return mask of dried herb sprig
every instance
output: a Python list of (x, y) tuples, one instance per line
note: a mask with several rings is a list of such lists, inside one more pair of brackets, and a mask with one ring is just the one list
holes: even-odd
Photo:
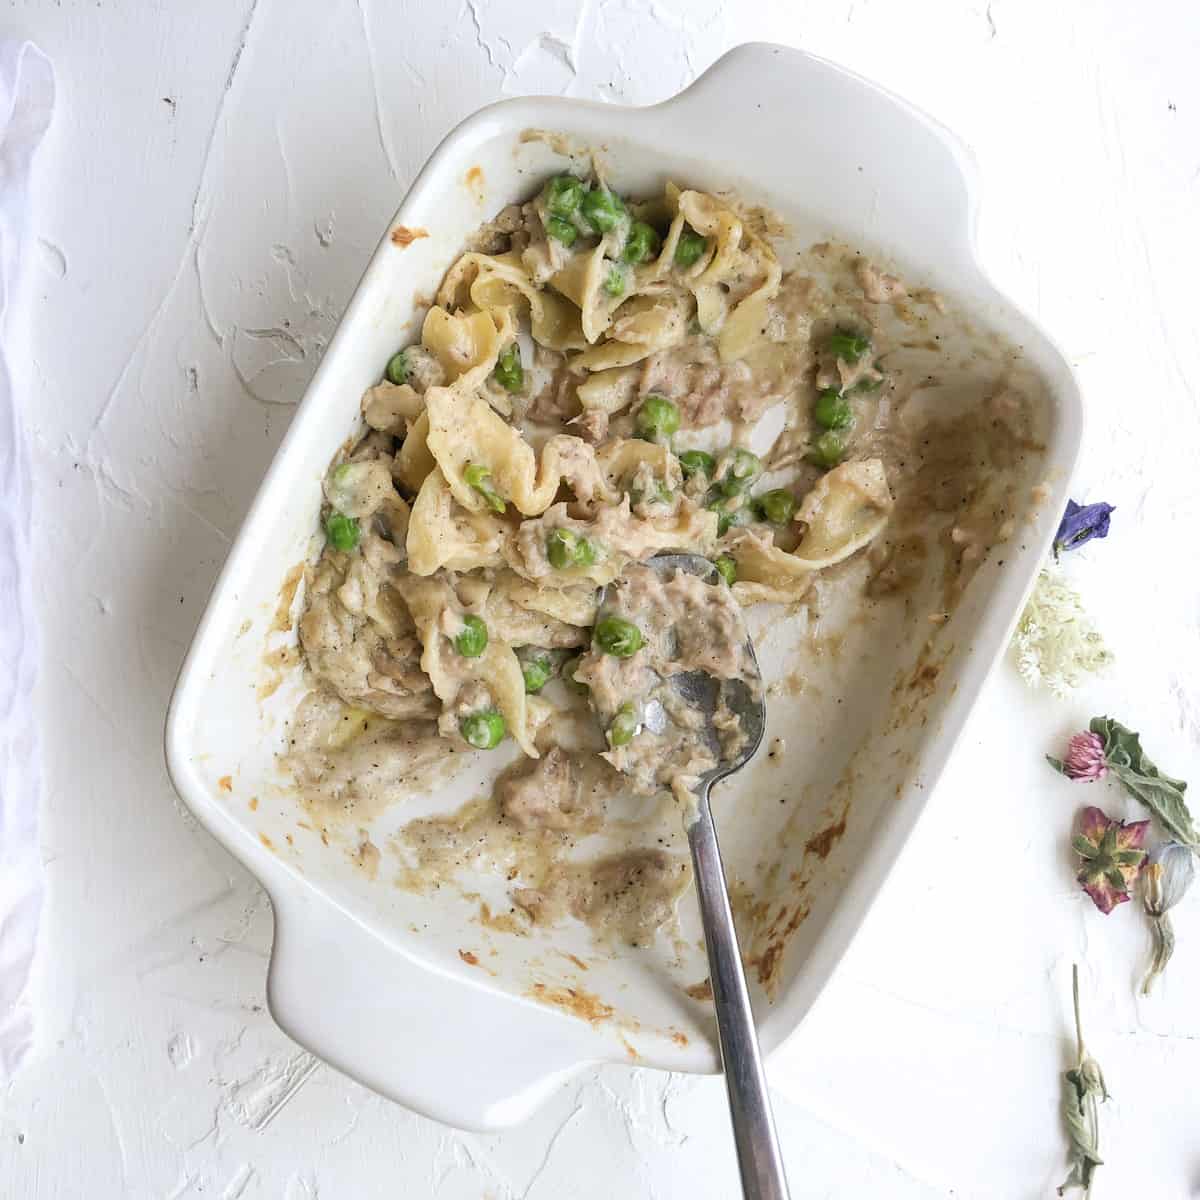
[(1089, 1194), (1095, 1168), (1103, 1163), (1099, 1153), (1099, 1133), (1098, 1102), (1106, 1101), (1109, 1097), (1100, 1066), (1087, 1052), (1082, 1034), (1077, 964), (1072, 966), (1073, 998), (1077, 1046), (1076, 1066), (1064, 1074), (1062, 1109), (1070, 1143), (1071, 1170), (1057, 1190), (1060, 1197), (1069, 1189), (1078, 1188)]
[[(1148, 808), (1174, 840), (1200, 854), (1200, 838), (1185, 800), (1186, 782), (1164, 775), (1147, 756), (1141, 746), (1138, 734), (1109, 717), (1095, 717), (1089, 724), (1089, 731), (1099, 742), (1097, 749), (1102, 755), (1107, 768), (1132, 795)], [(1065, 761), (1047, 755), (1048, 761), (1055, 769), (1073, 779), (1084, 780), (1098, 778), (1097, 771), (1082, 771), (1077, 764), (1078, 754), (1073, 746)]]
[(1165, 968), (1173, 952), (1175, 941), (1169, 910), (1183, 898), (1195, 877), (1195, 860), (1191, 849), (1177, 842), (1167, 842), (1155, 848), (1141, 875), (1143, 906), (1150, 920), (1154, 947), (1151, 962), (1142, 985), (1142, 996), (1149, 995), (1154, 982)]

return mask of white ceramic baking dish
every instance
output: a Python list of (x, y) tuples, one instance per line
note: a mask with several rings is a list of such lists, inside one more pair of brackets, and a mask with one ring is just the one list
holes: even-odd
[[(508, 100), (477, 113), (446, 137), (413, 185), (363, 277), (229, 555), (181, 671), (167, 720), (166, 755), (174, 786), (204, 826), (259, 878), (271, 897), (276, 923), (268, 991), (274, 1019), (297, 1041), (379, 1092), (457, 1126), (492, 1129), (518, 1122), (566, 1076), (593, 1061), (615, 1060), (697, 1073), (717, 1069), (711, 1009), (694, 988), (706, 975), (690, 893), (681, 902), (682, 935), (673, 946), (621, 951), (598, 948), (580, 926), (520, 937), (486, 914), (504, 907), (502, 880), (423, 896), (393, 886), (387, 852), (374, 879), (337, 840), (327, 845), (305, 819), (275, 762), (288, 714), (302, 688), (294, 636), (296, 567), (315, 550), (321, 479), (333, 450), (357, 429), (360, 397), (394, 349), (415, 337), (427, 298), (473, 228), (564, 163), (549, 143), (521, 136), (536, 128), (601, 152), (617, 188), (633, 194), (655, 192), (666, 179), (769, 203), (792, 223), (797, 246), (834, 235), (969, 311), (973, 324), (1017, 345), (1038, 394), (1043, 453), (1035, 478), (1047, 480), (1043, 518), (1023, 514), (1018, 534), (984, 564), (948, 623), (934, 630), (920, 597), (881, 624), (843, 629), (844, 653), (825, 665), (810, 658), (802, 691), (772, 699), (770, 736), (786, 736), (785, 769), (761, 762), (737, 795), (714, 806), (741, 907), (763, 1045), (768, 1052), (793, 1031), (829, 978), (917, 820), (1044, 557), (1081, 439), (1081, 403), (1070, 369), (1050, 341), (991, 286), (974, 255), (975, 183), (970, 161), (952, 137), (909, 105), (839, 68), (792, 49), (750, 44), (728, 53), (685, 92), (664, 104), (637, 110), (555, 99)], [(413, 812), (447, 811), (471, 795), (479, 777), (468, 775), (370, 828), (376, 845)], [(762, 660), (784, 655), (789, 632), (772, 627)]]

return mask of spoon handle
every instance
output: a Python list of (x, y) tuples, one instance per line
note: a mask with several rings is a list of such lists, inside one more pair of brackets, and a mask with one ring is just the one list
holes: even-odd
[(724, 1069), (743, 1192), (747, 1200), (788, 1200), (789, 1194), (775, 1128), (719, 847), (706, 795), (700, 798), (699, 815), (688, 830), (697, 891), (705, 934), (721, 1056)]

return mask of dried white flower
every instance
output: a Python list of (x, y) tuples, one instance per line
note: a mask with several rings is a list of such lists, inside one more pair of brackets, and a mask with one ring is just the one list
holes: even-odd
[(1080, 685), (1085, 675), (1101, 671), (1111, 664), (1113, 657), (1085, 612), (1078, 596), (1055, 572), (1044, 568), (1040, 574), (1015, 632), (1012, 648), (1019, 673), (1031, 687), (1045, 686), (1056, 696), (1061, 698)]

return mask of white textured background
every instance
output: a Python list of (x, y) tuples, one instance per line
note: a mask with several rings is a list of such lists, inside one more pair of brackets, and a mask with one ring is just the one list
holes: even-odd
[(785, 1), (493, 0), (254, 0), (250, 3), (45, 2), (8, 5), (6, 26), (39, 40), (59, 69), (61, 107), (41, 161), (27, 396), (40, 504), (38, 592), (46, 629), (41, 705), (48, 776), (42, 836), (50, 890), (38, 984), (41, 1053), (0, 1096), (0, 1194), (5, 1197), (434, 1198), (730, 1198), (737, 1190), (721, 1082), (610, 1068), (581, 1077), (525, 1126), (501, 1137), (464, 1136), (402, 1111), (313, 1061), (276, 1031), (263, 1007), (271, 918), (263, 893), (177, 806), (160, 760), (160, 727), (173, 678), (218, 566), (368, 254), (421, 161), (453, 122), (501, 95), (549, 91), (637, 104), (670, 96), (731, 44), (759, 38), (797, 44), (876, 79), (950, 124), (977, 152), (985, 185), (981, 253), (1000, 284), (1051, 330), (1078, 368), (1092, 419), (1075, 497), (1117, 504), (1112, 536), (1078, 554), (1071, 570), (1119, 657), (1112, 677), (1066, 705), (1032, 698), (1006, 667), (996, 678), (886, 892), (817, 1010), (771, 1068), (795, 1197), (1044, 1197), (1065, 1171), (1056, 1079), (1065, 1062), (1070, 960), (1082, 962), (1088, 1035), (1113, 1088), (1096, 1196), (1189, 1197), (1200, 1183), (1200, 888), (1177, 913), (1180, 949), (1157, 999), (1132, 1000), (1147, 940), (1134, 905), (1103, 919), (1073, 887), (1062, 842), (1077, 803), (1101, 798), (1055, 778), (1038, 758), (1094, 712), (1108, 710), (1140, 730), (1164, 769), (1200, 782), (1200, 523), (1196, 221), (1200, 186), (1200, 27), (1193, 0)]

